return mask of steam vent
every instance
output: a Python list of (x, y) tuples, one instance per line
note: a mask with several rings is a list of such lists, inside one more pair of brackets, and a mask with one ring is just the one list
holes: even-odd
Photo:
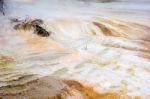
[(150, 99), (150, 0), (0, 0), (0, 99)]

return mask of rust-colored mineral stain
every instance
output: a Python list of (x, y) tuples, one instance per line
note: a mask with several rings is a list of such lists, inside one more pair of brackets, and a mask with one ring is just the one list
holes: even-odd
[(96, 36), (96, 32), (93, 30), (91, 30), (92, 35)]
[(136, 42), (145, 48), (146, 49), (148, 50), (146, 51), (138, 52), (138, 56), (144, 58), (148, 60), (150, 60), (150, 42), (146, 40), (149, 38), (150, 38), (150, 37), (147, 37), (147, 39), (139, 40)]
[(102, 44), (109, 47), (118, 48), (125, 49), (126, 50), (135, 51), (140, 53), (145, 52), (146, 53), (150, 53), (150, 50), (146, 49), (138, 48), (134, 48), (122, 45), (118, 45), (108, 44)]
[[(150, 50), (150, 42), (148, 40), (147, 42), (148, 36), (147, 39), (144, 39), (140, 38), (137, 42), (137, 43), (146, 48)], [(150, 37), (149, 38), (150, 40)]]
[(150, 53), (140, 52), (139, 51), (138, 56), (148, 60), (149, 62), (150, 58)]
[(94, 22), (93, 23), (93, 24), (100, 28), (103, 33), (107, 36), (111, 36), (112, 34), (111, 30), (104, 25), (100, 23)]
[(81, 92), (79, 93), (82, 93), (84, 97), (84, 99), (140, 99), (140, 97), (136, 96), (129, 96), (125, 94), (115, 93), (107, 92), (109, 93), (99, 93), (95, 91), (94, 91), (92, 87), (84, 86), (80, 83), (76, 81), (72, 80), (67, 80), (65, 81), (64, 81), (69, 87), (77, 90)]
[(25, 41), (26, 41), (26, 47), (33, 50), (37, 52), (43, 52), (52, 50), (57, 51), (63, 51), (66, 49), (62, 47), (64, 46), (62, 46), (58, 43), (50, 39), (46, 39), (41, 37), (35, 36), (31, 35), (33, 34), (25, 33), (20, 33), (19, 36), (20, 37)]

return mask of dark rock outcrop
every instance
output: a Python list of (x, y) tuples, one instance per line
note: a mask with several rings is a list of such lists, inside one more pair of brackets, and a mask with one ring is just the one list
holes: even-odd
[(11, 19), (12, 24), (13, 23), (17, 23), (14, 27), (15, 30), (22, 30), (26, 31), (33, 30), (33, 33), (38, 35), (42, 37), (46, 37), (50, 36), (51, 32), (49, 32), (41, 26), (43, 25), (41, 24), (44, 24), (43, 20), (39, 19), (30, 20), (26, 20), (22, 21), (17, 19)]
[(4, 0), (0, 0), (0, 12), (4, 15), (5, 15), (4, 10)]

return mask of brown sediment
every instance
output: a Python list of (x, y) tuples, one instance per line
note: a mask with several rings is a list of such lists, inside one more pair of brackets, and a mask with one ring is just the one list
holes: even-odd
[[(150, 42), (142, 40), (141, 39), (138, 43), (145, 48), (149, 50), (150, 50)], [(150, 38), (150, 37), (149, 36), (149, 38)]]
[[(94, 91), (92, 87), (89, 87), (85, 86), (78, 82), (73, 80), (64, 80), (48, 76), (30, 82), (23, 85), (14, 86), (6, 87), (3, 88), (3, 91), (7, 91), (7, 93), (2, 93), (2, 90), (0, 90), (1, 91), (0, 95), (1, 99), (132, 99), (140, 99), (140, 97), (131, 97), (123, 94), (115, 93), (99, 93), (95, 91)], [(13, 90), (14, 91), (17, 90), (21, 90), (18, 92), (16, 91), (16, 93), (9, 93)]]
[[(118, 45), (106, 44), (102, 44), (109, 47), (119, 48), (131, 51), (136, 51), (134, 52), (138, 54), (136, 55), (145, 59), (150, 60), (150, 50), (148, 49), (141, 49), (129, 47), (125, 46)], [(141, 46), (142, 46), (142, 45), (141, 44)], [(145, 48), (146, 48), (146, 47), (145, 46)]]
[(112, 34), (111, 30), (104, 25), (96, 22), (93, 22), (93, 24), (100, 28), (102, 32), (106, 35), (112, 35)]
[(150, 60), (150, 53), (140, 52), (139, 51), (138, 56), (148, 60)]
[[(114, 26), (116, 27), (112, 26), (110, 27), (105, 25), (105, 24), (98, 22), (93, 22), (93, 24), (99, 28), (105, 36), (111, 36), (118, 37), (122, 37), (130, 39), (132, 38), (133, 34), (129, 34), (125, 32), (127, 31), (124, 30), (130, 30), (128, 29), (122, 29), (118, 26)], [(124, 24), (120, 24), (120, 26), (123, 25)], [(122, 26), (122, 27), (123, 27), (124, 26)]]
[[(18, 93), (16, 90), (18, 90), (18, 86), (19, 86), (21, 85), (13, 86), (9, 87), (9, 91), (7, 86), (7, 90), (5, 86), (3, 89), (3, 91), (7, 91), (7, 93), (5, 92), (6, 93), (2, 93), (1, 92), (0, 97), (2, 97), (2, 99), (56, 99), (52, 97), (54, 97), (63, 92), (63, 90), (65, 87), (65, 86), (61, 80), (56, 79), (52, 77), (46, 77), (36, 80), (30, 82), (23, 85), (22, 86), (24, 87), (19, 87), (19, 91), (20, 90)], [(10, 93), (10, 89), (11, 90), (15, 91), (17, 92), (15, 93)], [(60, 98), (55, 98), (58, 99)]]
[(91, 29), (92, 36), (93, 34), (95, 37), (96, 33), (96, 32)]
[[(150, 42), (146, 40), (149, 38), (150, 38), (150, 37), (148, 37), (144, 40), (145, 39), (141, 40), (138, 40), (137, 43), (144, 47), (144, 48), (148, 50), (146, 51), (138, 52), (138, 56), (142, 57), (146, 59), (150, 60), (150, 43)], [(147, 53), (148, 51), (149, 53)]]
[(120, 48), (133, 51), (137, 51), (141, 52), (150, 53), (150, 50), (145, 49), (137, 48), (128, 47), (123, 45), (119, 45), (107, 44), (103, 44), (103, 45), (116, 48)]
[(150, 27), (145, 25), (143, 25), (136, 23), (127, 22), (118, 20), (108, 19), (98, 18), (99, 21), (94, 21), (93, 24), (97, 26), (102, 32), (103, 33), (105, 34), (103, 35), (109, 36), (122, 37), (130, 39), (141, 39), (145, 41), (150, 41), (149, 39), (150, 35), (149, 36)]

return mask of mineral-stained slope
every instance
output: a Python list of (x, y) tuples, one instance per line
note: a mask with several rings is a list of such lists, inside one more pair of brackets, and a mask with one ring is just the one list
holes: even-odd
[(138, 0), (130, 2), (129, 0), (119, 0), (108, 2), (97, 2), (77, 0), (10, 0), (5, 1), (7, 7), (5, 16), (0, 15), (0, 94), (0, 98), (5, 99), (149, 99), (150, 95), (150, 33), (149, 13), (150, 11), (149, 2), (145, 0), (143, 1)]

